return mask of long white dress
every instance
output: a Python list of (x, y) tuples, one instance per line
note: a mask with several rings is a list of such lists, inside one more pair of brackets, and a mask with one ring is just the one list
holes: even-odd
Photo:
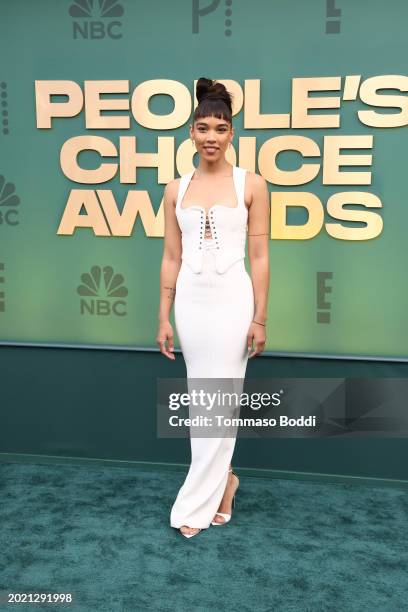
[[(188, 390), (203, 389), (208, 393), (227, 392), (236, 393), (238, 398), (242, 391), (248, 359), (247, 333), (254, 314), (254, 299), (252, 282), (244, 263), (248, 212), (244, 199), (245, 177), (246, 170), (233, 165), (233, 179), (239, 205), (232, 207), (217, 203), (207, 211), (199, 205), (182, 208), (181, 203), (194, 171), (181, 177), (176, 208), (176, 213), (183, 237), (183, 258), (176, 284), (175, 305), (175, 322), (181, 348), (186, 365)], [(183, 485), (180, 489), (171, 510), (170, 525), (176, 528), (186, 525), (191, 527), (208, 528), (218, 509), (224, 493), (236, 440), (237, 427), (222, 425), (207, 430), (190, 427), (191, 464)], [(239, 417), (239, 402), (233, 402), (228, 406), (216, 403), (216, 412), (227, 417)], [(204, 238), (204, 226), (207, 215), (211, 229), (212, 239)], [(189, 417), (204, 413), (203, 409), (189, 405)]]

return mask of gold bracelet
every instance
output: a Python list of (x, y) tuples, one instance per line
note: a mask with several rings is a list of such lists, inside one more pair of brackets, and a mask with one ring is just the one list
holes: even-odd
[(265, 327), (266, 327), (266, 325), (262, 323), (258, 322), (253, 319), (253, 323), (254, 322)]

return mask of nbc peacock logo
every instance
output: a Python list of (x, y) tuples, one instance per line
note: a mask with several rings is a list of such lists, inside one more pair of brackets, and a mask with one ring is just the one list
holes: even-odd
[(12, 182), (7, 182), (4, 176), (0, 174), (0, 226), (7, 225), (14, 226), (19, 225), (18, 212), (19, 212), (17, 208), (20, 204), (20, 199), (15, 192), (15, 186)]
[(114, 273), (112, 266), (107, 266), (103, 267), (94, 265), (89, 272), (84, 272), (81, 276), (82, 283), (77, 288), (77, 293), (81, 296), (80, 305), (80, 314), (86, 314), (98, 316), (107, 316), (111, 315), (122, 316), (126, 316), (126, 301), (119, 298), (125, 298), (128, 294), (128, 290), (124, 284), (124, 278), (122, 274)]
[(73, 39), (78, 38), (96, 40), (107, 38), (114, 39), (119, 39), (123, 36), (120, 30), (122, 27), (122, 23), (118, 18), (123, 16), (124, 12), (123, 6), (116, 0), (76, 0), (69, 8), (69, 15), (74, 18), (73, 25)]

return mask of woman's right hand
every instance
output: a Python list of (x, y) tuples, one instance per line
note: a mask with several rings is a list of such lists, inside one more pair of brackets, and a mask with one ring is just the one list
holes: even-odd
[[(159, 346), (161, 353), (170, 359), (175, 360), (175, 355), (173, 354), (174, 348), (173, 339), (174, 341), (173, 329), (171, 324), (169, 320), (160, 322), (157, 334), (156, 341)], [(166, 340), (168, 343), (168, 347), (166, 347)]]

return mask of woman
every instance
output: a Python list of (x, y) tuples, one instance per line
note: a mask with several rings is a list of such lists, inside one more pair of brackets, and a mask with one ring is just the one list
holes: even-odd
[[(159, 327), (156, 339), (162, 353), (174, 360), (173, 331), (169, 319), (173, 299), (175, 307), (175, 323), (187, 371), (189, 391), (193, 388), (193, 379), (201, 379), (200, 388), (215, 391), (210, 379), (233, 381), (233, 390), (241, 393), (248, 359), (264, 351), (266, 337), (265, 330), (269, 281), (269, 196), (266, 182), (261, 176), (229, 163), (224, 156), (233, 139), (231, 96), (223, 84), (201, 77), (197, 82), (196, 93), (198, 103), (189, 133), (199, 155), (198, 168), (168, 183), (164, 191), (165, 235), (160, 281)], [(203, 529), (228, 522), (239, 481), (231, 466), (236, 436), (235, 430), (227, 437), (193, 437), (190, 427), (191, 459), (190, 469), (172, 507), (170, 525), (179, 529), (184, 536), (191, 537)], [(244, 259), (247, 231), (252, 281), (245, 268)], [(191, 404), (188, 413), (193, 414)]]

